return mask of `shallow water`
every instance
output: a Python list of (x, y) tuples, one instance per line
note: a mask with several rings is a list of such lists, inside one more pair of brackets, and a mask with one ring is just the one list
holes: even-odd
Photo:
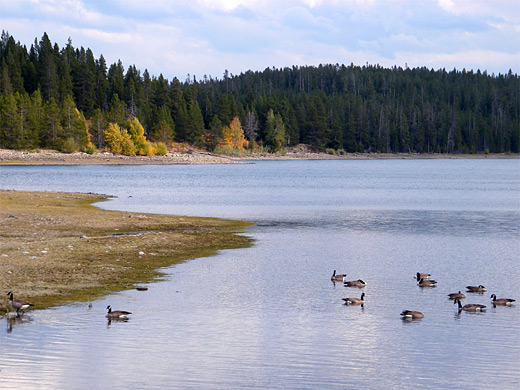
[[(492, 307), (488, 294), (519, 299), (520, 207), (520, 160), (304, 161), (267, 162), (227, 166), (156, 166), (0, 167), (0, 189), (48, 190), (94, 192), (116, 195), (117, 199), (99, 204), (102, 208), (253, 220), (259, 223), (245, 232), (257, 240), (252, 248), (225, 251), (211, 258), (196, 259), (168, 269), (167, 281), (150, 284), (148, 292), (125, 291), (94, 302), (91, 310), (84, 304), (27, 312), (23, 323), (1, 320), (0, 388), (97, 388), (108, 387), (226, 389), (232, 388), (313, 389), (373, 388), (486, 388), (517, 389), (520, 385), (520, 307)], [(484, 295), (469, 294), (464, 303), (485, 303), (488, 307), (484, 314), (460, 313), (446, 295), (470, 285), (484, 284), (489, 292)], [(346, 288), (329, 280), (333, 269), (348, 274), (348, 280), (363, 279), (369, 284), (364, 289)], [(130, 321), (107, 324), (104, 314), (106, 305), (134, 312)], [(412, 277), (417, 271), (428, 272), (439, 282), (436, 288), (420, 289)], [(405, 309), (420, 310), (426, 315), (422, 321), (403, 322), (398, 314)], [(365, 307), (346, 307), (340, 298), (357, 297), (365, 291)]]

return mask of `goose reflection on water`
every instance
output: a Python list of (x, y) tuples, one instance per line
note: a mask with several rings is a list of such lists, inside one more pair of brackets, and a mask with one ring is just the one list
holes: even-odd
[(6, 329), (7, 333), (11, 333), (13, 330), (13, 328), (17, 326), (31, 323), (33, 321), (33, 317), (28, 315), (24, 315), (20, 316), (15, 313), (8, 313), (6, 317)]

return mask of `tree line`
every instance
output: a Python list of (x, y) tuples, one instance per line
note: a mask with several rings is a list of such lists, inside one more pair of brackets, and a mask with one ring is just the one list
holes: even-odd
[(3, 30), (0, 40), (0, 147), (13, 149), (50, 148), (66, 151), (101, 148), (145, 154), (162, 150), (173, 141), (184, 142), (212, 150), (224, 147), (232, 149), (262, 148), (273, 152), (303, 142), (316, 149), (351, 152), (458, 153), (488, 153), (519, 152), (520, 140), (519, 101), (520, 85), (518, 75), (511, 72), (496, 75), (475, 71), (400, 67), (384, 68), (378, 65), (357, 66), (334, 64), (248, 71), (235, 76), (226, 71), (220, 79), (205, 75), (200, 81), (188, 74), (184, 81), (151, 75), (146, 69), (142, 72), (133, 64), (125, 70), (121, 60), (108, 66), (102, 54), (97, 59), (89, 48), (74, 48), (70, 39), (64, 48), (52, 43), (46, 33), (28, 49)]

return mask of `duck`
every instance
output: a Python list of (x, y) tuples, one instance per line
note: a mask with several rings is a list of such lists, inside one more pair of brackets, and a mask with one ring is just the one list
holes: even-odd
[(9, 296), (9, 304), (12, 308), (17, 310), (16, 311), (16, 312), (18, 316), (20, 309), (22, 312), (22, 314), (24, 314), (24, 310), (32, 306), (35, 306), (27, 301), (19, 299), (14, 299), (13, 297), (13, 293), (10, 291), (5, 295)]
[(359, 305), (363, 306), (364, 304), (364, 298), (365, 294), (363, 291), (360, 298), (352, 298), (350, 297), (341, 299), (346, 302), (344, 303), (347, 305)]
[(510, 306), (513, 302), (517, 301), (515, 299), (503, 298), (497, 299), (495, 294), (492, 294), (491, 297), (492, 300), (492, 304), (496, 306), (497, 305)]
[(367, 284), (363, 280), (359, 279), (358, 280), (352, 281), (348, 281), (344, 282), (344, 286), (347, 287), (357, 287), (361, 288), (366, 286)]
[(422, 287), (436, 287), (437, 281), (428, 279), (420, 279), (418, 283), (419, 286)]
[(480, 286), (466, 286), (468, 292), (482, 293), (487, 291), (487, 289), (482, 285), (478, 285)]
[(417, 272), (414, 278), (418, 280), (423, 279), (428, 279), (431, 275), (432, 274), (424, 273)]
[(403, 316), (403, 319), (420, 319), (424, 318), (424, 317), (423, 313), (419, 312), (420, 311), (405, 310), (399, 315)]
[(452, 293), (448, 294), (449, 299), (453, 300), (454, 299), (465, 299), (466, 297), (466, 295), (459, 290), (459, 292), (457, 293)]
[(109, 304), (106, 309), (107, 309), (107, 313), (106, 317), (110, 319), (128, 319), (128, 316), (133, 313), (125, 311), (112, 311), (111, 307)]
[(455, 298), (454, 304), (457, 303), (459, 312), (461, 311), (478, 312), (484, 311), (486, 307), (485, 305), (477, 304), (467, 304), (463, 306), (462, 305), (460, 301), (461, 300), (457, 298), (456, 300)]
[(331, 281), (336, 282), (343, 282), (346, 276), (346, 274), (336, 274), (336, 270), (334, 270), (332, 275), (331, 277)]

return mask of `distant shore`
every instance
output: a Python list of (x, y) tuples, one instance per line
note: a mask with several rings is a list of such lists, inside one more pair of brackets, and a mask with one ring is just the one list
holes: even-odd
[(509, 158), (520, 158), (520, 154), (439, 154), (433, 153), (429, 154), (401, 153), (356, 153), (334, 154), (315, 152), (311, 151), (304, 147), (299, 146), (290, 148), (283, 154), (257, 153), (248, 153), (238, 156), (221, 155), (202, 151), (189, 150), (185, 151), (171, 151), (166, 155), (144, 156), (128, 156), (104, 152), (89, 154), (80, 152), (72, 153), (61, 153), (51, 150), (27, 151), (0, 149), (0, 165), (166, 165), (189, 164), (232, 164), (247, 161), (276, 160), (342, 160), (395, 159), (439, 159), (472, 158), (500, 159)]

